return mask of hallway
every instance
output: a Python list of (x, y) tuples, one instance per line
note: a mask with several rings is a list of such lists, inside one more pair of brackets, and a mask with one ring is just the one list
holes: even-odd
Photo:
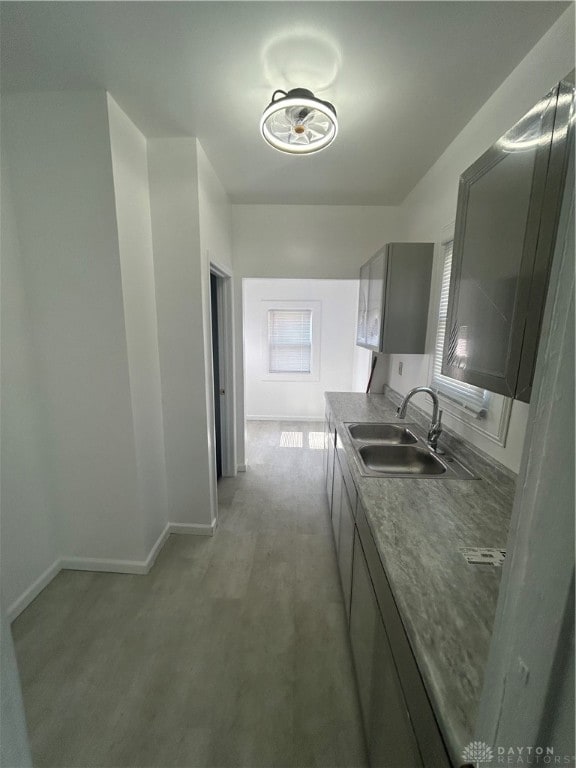
[(323, 479), (323, 425), (318, 422), (249, 422), (247, 426), (247, 473), (219, 481), (219, 524), (215, 537), (171, 535), (148, 576), (62, 571), (12, 625), (35, 766), (119, 768), (126, 766), (221, 768), (355, 767), (365, 765), (364, 746)]

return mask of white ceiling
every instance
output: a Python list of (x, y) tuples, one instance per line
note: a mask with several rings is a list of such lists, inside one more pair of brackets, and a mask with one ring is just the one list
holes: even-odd
[[(250, 2), (3, 2), (1, 27), (2, 81), (3, 90), (107, 88), (147, 137), (197, 135), (234, 203), (347, 204), (398, 204), (498, 86), (569, 5), (553, 2)], [(265, 144), (258, 132), (259, 117), (276, 88), (305, 87), (335, 104), (341, 129), (334, 145), (316, 155), (300, 157), (282, 155)]]

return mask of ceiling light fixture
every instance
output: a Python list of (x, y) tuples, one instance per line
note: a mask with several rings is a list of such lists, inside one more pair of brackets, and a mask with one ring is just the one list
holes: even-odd
[(289, 91), (277, 90), (273, 93), (272, 100), (263, 113), (260, 123), (261, 134), (272, 147), (280, 151), (292, 154), (310, 154), (325, 148), (334, 140), (338, 131), (338, 123), (335, 108), (331, 103), (317, 99), (310, 90), (302, 88), (296, 88)]

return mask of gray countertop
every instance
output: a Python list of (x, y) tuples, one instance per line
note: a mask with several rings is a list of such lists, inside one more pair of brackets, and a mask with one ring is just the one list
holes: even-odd
[[(346, 393), (327, 393), (326, 398), (333, 415), (337, 431), (347, 455), (350, 469), (412, 648), (452, 760), (457, 763), (465, 746), (471, 741), (481, 692), (484, 667), (487, 659), (501, 573), (501, 567), (468, 564), (460, 551), (461, 547), (484, 547), (505, 548), (513, 499), (514, 475), (447, 436), (451, 449), (473, 471), (477, 480), (383, 478), (365, 477), (360, 474), (349, 438), (342, 426), (344, 422), (398, 422), (394, 403), (385, 395)], [(406, 421), (421, 420), (422, 413), (415, 409), (409, 412)]]

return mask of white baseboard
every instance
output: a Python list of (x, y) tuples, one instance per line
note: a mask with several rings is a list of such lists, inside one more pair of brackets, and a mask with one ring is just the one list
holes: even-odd
[(146, 560), (141, 561), (74, 557), (62, 558), (62, 569), (73, 570), (116, 573), (135, 574), (145, 575), (151, 569)]
[(145, 560), (122, 560), (91, 558), (67, 557), (61, 559), (61, 567), (66, 569), (75, 570), (137, 574), (145, 575), (150, 571), (162, 547), (171, 531), (169, 522), (167, 523), (155, 542)]
[(237, 468), (237, 472), (240, 473), (245, 473), (247, 470), (247, 466), (244, 462), (244, 464), (238, 464)]
[(12, 622), (21, 613), (62, 569), (74, 570), (145, 575), (150, 571), (169, 534), (187, 534), (209, 536), (213, 536), (216, 528), (216, 520), (210, 524), (189, 524), (167, 523), (165, 527), (154, 544), (145, 560), (123, 560), (75, 557), (64, 557), (57, 560), (16, 599), (9, 607), (7, 613), (8, 621)]
[(198, 535), (213, 536), (216, 528), (216, 521), (214, 521), (210, 524), (191, 524), (169, 523), (169, 532), (176, 534), (185, 534)]
[(292, 422), (323, 422), (325, 419), (325, 415), (323, 414), (317, 417), (307, 416), (288, 416), (284, 415), (280, 416), (268, 416), (250, 415), (245, 417), (246, 421), (269, 421)]
[(154, 564), (158, 555), (167, 539), (170, 533), (170, 525), (168, 522), (152, 547), (148, 556), (146, 560), (146, 564), (148, 565), (148, 572)]
[(58, 559), (41, 574), (9, 607), (7, 611), (7, 617), (9, 622), (13, 621), (35, 598), (52, 580), (60, 571), (62, 567), (60, 558)]

